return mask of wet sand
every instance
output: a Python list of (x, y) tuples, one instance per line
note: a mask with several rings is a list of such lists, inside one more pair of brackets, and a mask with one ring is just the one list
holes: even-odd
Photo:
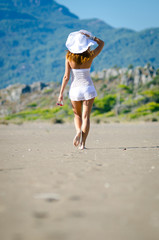
[(47, 123), (29, 123), (18, 126), (14, 125), (4, 126), (0, 124), (0, 240), (7, 240), (109, 240), (159, 240), (159, 123), (150, 123), (106, 124), (104, 125), (92, 124), (87, 143), (88, 149), (81, 151), (73, 147), (72, 143), (75, 133), (73, 124), (54, 125)]

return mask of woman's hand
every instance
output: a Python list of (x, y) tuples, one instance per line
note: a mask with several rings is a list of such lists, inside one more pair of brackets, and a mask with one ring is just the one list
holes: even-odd
[(58, 98), (59, 103), (60, 102), (63, 101), (63, 94), (60, 94)]
[(87, 33), (79, 32), (82, 34), (89, 38), (90, 38), (90, 35), (86, 34)]
[(94, 41), (97, 41), (95, 40), (96, 38), (96, 37), (86, 33), (82, 32), (79, 32), (84, 35), (88, 38)]

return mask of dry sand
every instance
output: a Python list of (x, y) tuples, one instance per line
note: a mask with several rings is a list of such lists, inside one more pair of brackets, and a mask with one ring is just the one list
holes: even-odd
[(140, 123), (91, 125), (91, 129), (87, 143), (88, 150), (81, 151), (72, 146), (72, 142), (75, 132), (73, 124), (56, 125), (52, 125), (48, 123), (30, 123), (19, 126), (15, 125), (4, 126), (0, 125), (0, 240), (159, 240), (159, 123)]

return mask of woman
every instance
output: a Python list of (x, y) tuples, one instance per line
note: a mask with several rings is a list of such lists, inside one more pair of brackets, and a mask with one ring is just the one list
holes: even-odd
[[(65, 68), (65, 73), (63, 79), (61, 88), (58, 100), (59, 102), (63, 101), (63, 93), (66, 86), (68, 82), (70, 77), (70, 72), (72, 78), (69, 93), (69, 97), (71, 101), (74, 113), (74, 120), (76, 131), (76, 135), (73, 141), (74, 146), (80, 145), (79, 149), (85, 149), (86, 138), (87, 138), (90, 126), (90, 115), (94, 100), (97, 94), (90, 76), (90, 68), (93, 60), (101, 51), (104, 45), (103, 41), (96, 37), (92, 37), (90, 33), (85, 30), (81, 30), (79, 31), (70, 33), (67, 39), (66, 44), (68, 51), (66, 55)], [(94, 50), (90, 51), (90, 46), (96, 44), (97, 42), (98, 46)]]

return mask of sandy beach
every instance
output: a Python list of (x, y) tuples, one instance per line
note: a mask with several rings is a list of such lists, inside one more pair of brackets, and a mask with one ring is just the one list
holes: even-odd
[(88, 148), (83, 151), (77, 149), (72, 144), (75, 133), (73, 124), (30, 123), (26, 123), (22, 125), (0, 125), (0, 240), (7, 240), (124, 240), (159, 240), (159, 123), (156, 122), (152, 123), (128, 123), (92, 124), (86, 147)]

